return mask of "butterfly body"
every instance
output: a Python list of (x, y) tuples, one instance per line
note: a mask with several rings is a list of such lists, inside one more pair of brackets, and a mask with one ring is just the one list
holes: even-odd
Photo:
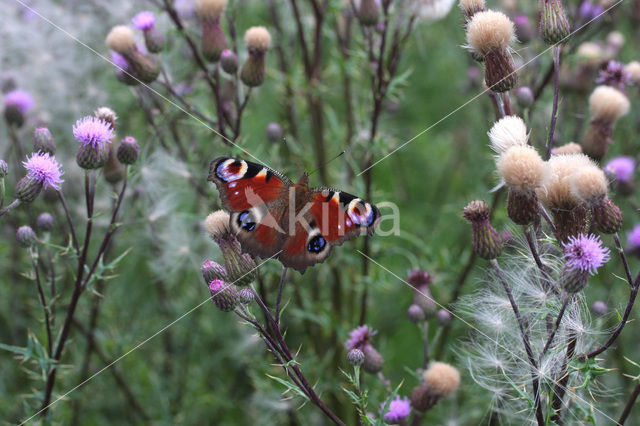
[(302, 272), (308, 267), (325, 260), (333, 247), (361, 234), (371, 234), (380, 219), (379, 210), (373, 205), (350, 194), (330, 188), (311, 188), (308, 184), (308, 174), (303, 174), (296, 184), (280, 173), (259, 164), (239, 159), (220, 157), (212, 162), (208, 179), (216, 184), (220, 194), (223, 207), (230, 211), (230, 228), (239, 240), (244, 251), (265, 258), (271, 257), (278, 258), (284, 265)]

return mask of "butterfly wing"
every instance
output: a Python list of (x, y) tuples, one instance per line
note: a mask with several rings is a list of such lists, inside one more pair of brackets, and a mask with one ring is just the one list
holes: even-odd
[(230, 229), (237, 237), (244, 251), (260, 257), (268, 257), (277, 256), (286, 238), (285, 234), (281, 227), (281, 221), (287, 209), (289, 188), (293, 185), (289, 179), (277, 172), (262, 165), (240, 159), (221, 157), (211, 162), (208, 180), (215, 183), (220, 194), (223, 207), (230, 212)]
[(328, 256), (333, 246), (337, 246), (358, 235), (371, 235), (380, 219), (380, 213), (374, 205), (347, 193), (328, 188), (315, 188), (310, 191), (307, 204), (297, 213), (302, 219), (297, 221), (294, 233), (285, 241), (280, 258), (283, 264), (302, 272), (308, 267), (325, 260)]

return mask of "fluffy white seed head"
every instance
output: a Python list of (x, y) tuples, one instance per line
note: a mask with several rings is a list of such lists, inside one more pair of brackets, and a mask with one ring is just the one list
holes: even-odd
[(120, 25), (112, 28), (106, 38), (106, 43), (109, 48), (114, 51), (121, 54), (125, 54), (136, 49), (135, 39), (133, 31), (126, 26)]
[(580, 44), (576, 52), (577, 57), (584, 61), (589, 62), (597, 62), (602, 58), (603, 54), (603, 48), (598, 44), (594, 42), (585, 42)]
[(627, 97), (620, 91), (610, 86), (606, 86), (602, 85), (595, 88), (589, 99), (590, 111), (593, 118), (603, 120), (612, 123), (616, 120), (629, 112), (630, 107), (630, 103)]
[(227, 0), (195, 0), (195, 6), (196, 12), (201, 19), (215, 19), (219, 18), (222, 13), (227, 5)]
[(493, 126), (488, 133), (490, 141), (491, 147), (497, 154), (501, 154), (505, 152), (510, 148), (514, 146), (526, 146), (528, 142), (528, 135), (525, 123), (519, 116), (506, 116), (497, 121)]
[(433, 362), (423, 374), (423, 379), (429, 390), (433, 394), (439, 396), (446, 396), (455, 392), (460, 384), (460, 374), (456, 368), (448, 364), (440, 362)]
[(229, 223), (230, 217), (227, 212), (222, 210), (218, 210), (208, 215), (204, 222), (205, 228), (210, 237), (215, 239), (222, 238), (225, 234), (229, 233)]
[(270, 48), (271, 42), (271, 36), (269, 32), (265, 27), (261, 26), (256, 26), (248, 29), (245, 33), (244, 39), (246, 45), (249, 50), (255, 50), (265, 52)]
[(631, 82), (635, 84), (636, 84), (640, 83), (640, 62), (636, 61), (632, 61), (625, 66), (625, 70), (628, 74)]
[(569, 155), (556, 155), (551, 157), (545, 164), (543, 172), (542, 185), (537, 191), (538, 197), (542, 203), (546, 206), (554, 208), (570, 208), (582, 202), (571, 190), (572, 175), (578, 170), (582, 168), (591, 166), (594, 163), (585, 154), (571, 154)]
[(574, 172), (571, 178), (571, 191), (574, 196), (590, 205), (594, 205), (604, 200), (608, 193), (607, 180), (604, 171), (594, 164), (588, 165), (590, 166), (580, 168)]
[(476, 51), (484, 55), (493, 50), (503, 50), (507, 49), (514, 38), (514, 24), (504, 13), (488, 10), (476, 13), (468, 24), (466, 35), (467, 43)]
[(552, 149), (551, 153), (552, 155), (573, 154), (579, 154), (583, 152), (581, 145), (574, 142), (570, 142), (568, 143)]
[(532, 147), (526, 145), (524, 146), (515, 146), (509, 149), (498, 158), (497, 163), (497, 167), (498, 171), (509, 187), (524, 192), (534, 192), (541, 184), (544, 167), (544, 162), (536, 150)]
[(466, 14), (473, 14), (477, 12), (485, 9), (485, 0), (460, 0), (459, 5), (462, 11)]
[(606, 40), (608, 45), (617, 49), (619, 49), (623, 46), (625, 42), (625, 38), (623, 34), (621, 32), (617, 31), (612, 31), (607, 35), (607, 39)]

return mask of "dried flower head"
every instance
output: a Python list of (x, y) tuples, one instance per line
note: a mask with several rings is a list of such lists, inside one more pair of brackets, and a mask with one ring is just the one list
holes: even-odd
[(574, 142), (569, 142), (569, 143), (556, 147), (551, 150), (552, 155), (575, 154), (581, 154), (583, 151), (581, 145)]
[(621, 91), (609, 86), (597, 86), (589, 98), (590, 111), (593, 119), (602, 120), (609, 123), (612, 123), (629, 112), (630, 107), (630, 103), (628, 99)]
[(10, 91), (4, 95), (4, 104), (5, 108), (14, 107), (18, 109), (20, 113), (25, 114), (31, 110), (34, 106), (34, 101), (30, 94), (23, 90), (16, 89)]
[(244, 39), (248, 50), (251, 51), (265, 52), (270, 49), (271, 41), (271, 36), (269, 32), (265, 27), (261, 26), (255, 26), (250, 28), (245, 32)]
[(485, 10), (485, 0), (460, 0), (459, 4), (460, 8), (468, 21), (470, 19), (477, 13)]
[(142, 11), (136, 14), (132, 20), (133, 25), (138, 29), (143, 31), (148, 30), (154, 27), (155, 21), (155, 17), (153, 12), (149, 11)]
[(571, 191), (574, 196), (592, 206), (601, 203), (607, 197), (608, 191), (608, 184), (604, 171), (594, 164), (591, 164), (587, 166), (581, 167), (572, 174), (570, 183), (571, 187)]
[(433, 282), (433, 277), (430, 273), (419, 268), (415, 268), (408, 271), (407, 274), (407, 282), (416, 288), (430, 284)]
[(625, 36), (619, 31), (611, 31), (607, 36), (606, 40), (607, 44), (615, 49), (619, 49), (624, 45), (625, 41)]
[(112, 28), (106, 38), (106, 45), (112, 50), (122, 55), (126, 54), (137, 49), (135, 41), (135, 37), (133, 32), (128, 26), (120, 25)]
[(463, 211), (464, 218), (473, 223), (477, 223), (489, 220), (490, 209), (488, 205), (484, 201), (480, 200), (474, 200), (466, 205)]
[(570, 209), (581, 201), (571, 192), (571, 177), (577, 170), (583, 167), (590, 167), (593, 163), (585, 154), (571, 154), (569, 155), (554, 155), (545, 164), (542, 182), (542, 186), (538, 189), (537, 193), (540, 200), (545, 206), (562, 209), (566, 208)]
[[(409, 398), (406, 397), (402, 398), (398, 395), (388, 404), (388, 409), (384, 412), (383, 417), (387, 424), (402, 424), (408, 418), (411, 413), (411, 404)], [(386, 402), (382, 403), (380, 411), (382, 415), (385, 408)]]
[(64, 182), (61, 178), (62, 174), (60, 167), (54, 156), (50, 156), (49, 153), (34, 153), (23, 162), (24, 167), (28, 171), (27, 176), (47, 188), (52, 188), (56, 190), (60, 190), (60, 184)]
[(636, 84), (640, 83), (640, 62), (636, 61), (632, 61), (625, 66), (625, 70), (629, 77), (629, 79), (632, 84)]
[(619, 156), (611, 159), (604, 167), (605, 171), (612, 173), (618, 183), (630, 183), (633, 179), (635, 168), (635, 161), (632, 157), (624, 156)]
[(201, 19), (215, 19), (219, 18), (222, 13), (227, 5), (227, 0), (195, 0), (195, 6), (196, 12)]
[(432, 362), (427, 370), (423, 374), (423, 380), (432, 395), (436, 395), (442, 397), (452, 394), (456, 391), (460, 383), (460, 373), (456, 368), (448, 364), (441, 362)]
[(114, 131), (109, 123), (94, 116), (87, 116), (77, 121), (73, 128), (73, 134), (77, 141), (84, 145), (89, 145), (95, 148), (111, 142), (111, 140), (114, 136)]
[(483, 55), (487, 54), (493, 50), (505, 50), (509, 48), (510, 44), (514, 39), (514, 34), (515, 30), (513, 22), (503, 13), (490, 10), (475, 13), (468, 25), (466, 35), (467, 43), (477, 52)]
[(369, 344), (371, 339), (377, 332), (366, 325), (362, 325), (352, 330), (349, 334), (349, 339), (345, 343), (345, 347), (348, 351), (355, 348), (363, 350), (364, 347)]
[(497, 166), (498, 171), (509, 187), (524, 192), (534, 192), (541, 184), (544, 167), (544, 163), (537, 151), (533, 148), (528, 146), (513, 146), (498, 157)]
[(508, 149), (514, 146), (526, 146), (528, 143), (528, 135), (526, 126), (523, 120), (519, 117), (514, 115), (515, 116), (506, 116), (497, 121), (490, 130), (488, 134), (493, 151), (499, 154), (505, 153)]
[(117, 119), (118, 118), (115, 112), (109, 107), (104, 106), (96, 109), (93, 114), (95, 117), (106, 122), (111, 125), (111, 126), (115, 131), (115, 127)]
[(224, 237), (224, 235), (230, 232), (229, 226), (230, 216), (226, 211), (222, 210), (217, 210), (206, 217), (204, 224), (207, 232), (211, 238), (215, 239), (219, 239)]
[(564, 257), (567, 267), (572, 270), (587, 272), (592, 275), (596, 273), (598, 268), (605, 264), (609, 259), (609, 249), (602, 246), (602, 242), (599, 237), (593, 234), (588, 235), (583, 234), (569, 238), (568, 242), (563, 243)]

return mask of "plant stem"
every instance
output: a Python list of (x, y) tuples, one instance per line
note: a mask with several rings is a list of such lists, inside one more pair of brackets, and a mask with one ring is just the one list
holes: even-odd
[(625, 271), (627, 279), (628, 282), (631, 287), (633, 287), (633, 281), (628, 263), (624, 250), (622, 246), (617, 232), (613, 236), (616, 246), (621, 258)]
[(1, 217), (9, 211), (16, 207), (20, 204), (20, 200), (19, 199), (15, 199), (13, 202), (0, 210), (0, 217)]
[(63, 194), (62, 191), (57, 191), (58, 198), (59, 198), (64, 210), (66, 219), (69, 227), (69, 231), (72, 237), (72, 242), (78, 256), (79, 254), (79, 245), (74, 226), (73, 222), (71, 218), (70, 213)]
[(280, 320), (281, 300), (283, 289), (284, 284), (286, 277), (288, 269), (285, 265), (282, 271), (279, 283), (279, 285), (276, 302), (275, 320), (275, 324), (279, 326)]
[(551, 333), (544, 347), (542, 352), (539, 357), (539, 362), (542, 362), (543, 358), (552, 344), (558, 329), (564, 314), (567, 306), (569, 302), (572, 298), (565, 293), (563, 303), (556, 319), (553, 331)]
[(631, 394), (617, 423), (620, 426), (624, 424), (630, 414), (633, 407), (637, 398), (640, 394), (640, 382), (638, 382), (634, 388)]
[(550, 156), (557, 119), (558, 109), (559, 87), (559, 78), (560, 58), (562, 47), (556, 44), (553, 48), (554, 59), (553, 57), (554, 81), (554, 91), (552, 112), (550, 125), (545, 154), (545, 160), (549, 160)]
[(47, 342), (48, 356), (51, 357), (53, 349), (52, 347), (53, 343), (51, 331), (51, 327), (49, 311), (43, 289), (41, 283), (39, 271), (36, 259), (32, 257), (32, 262), (34, 270), (36, 283), (42, 308), (43, 308), (45, 323), (47, 338)]

